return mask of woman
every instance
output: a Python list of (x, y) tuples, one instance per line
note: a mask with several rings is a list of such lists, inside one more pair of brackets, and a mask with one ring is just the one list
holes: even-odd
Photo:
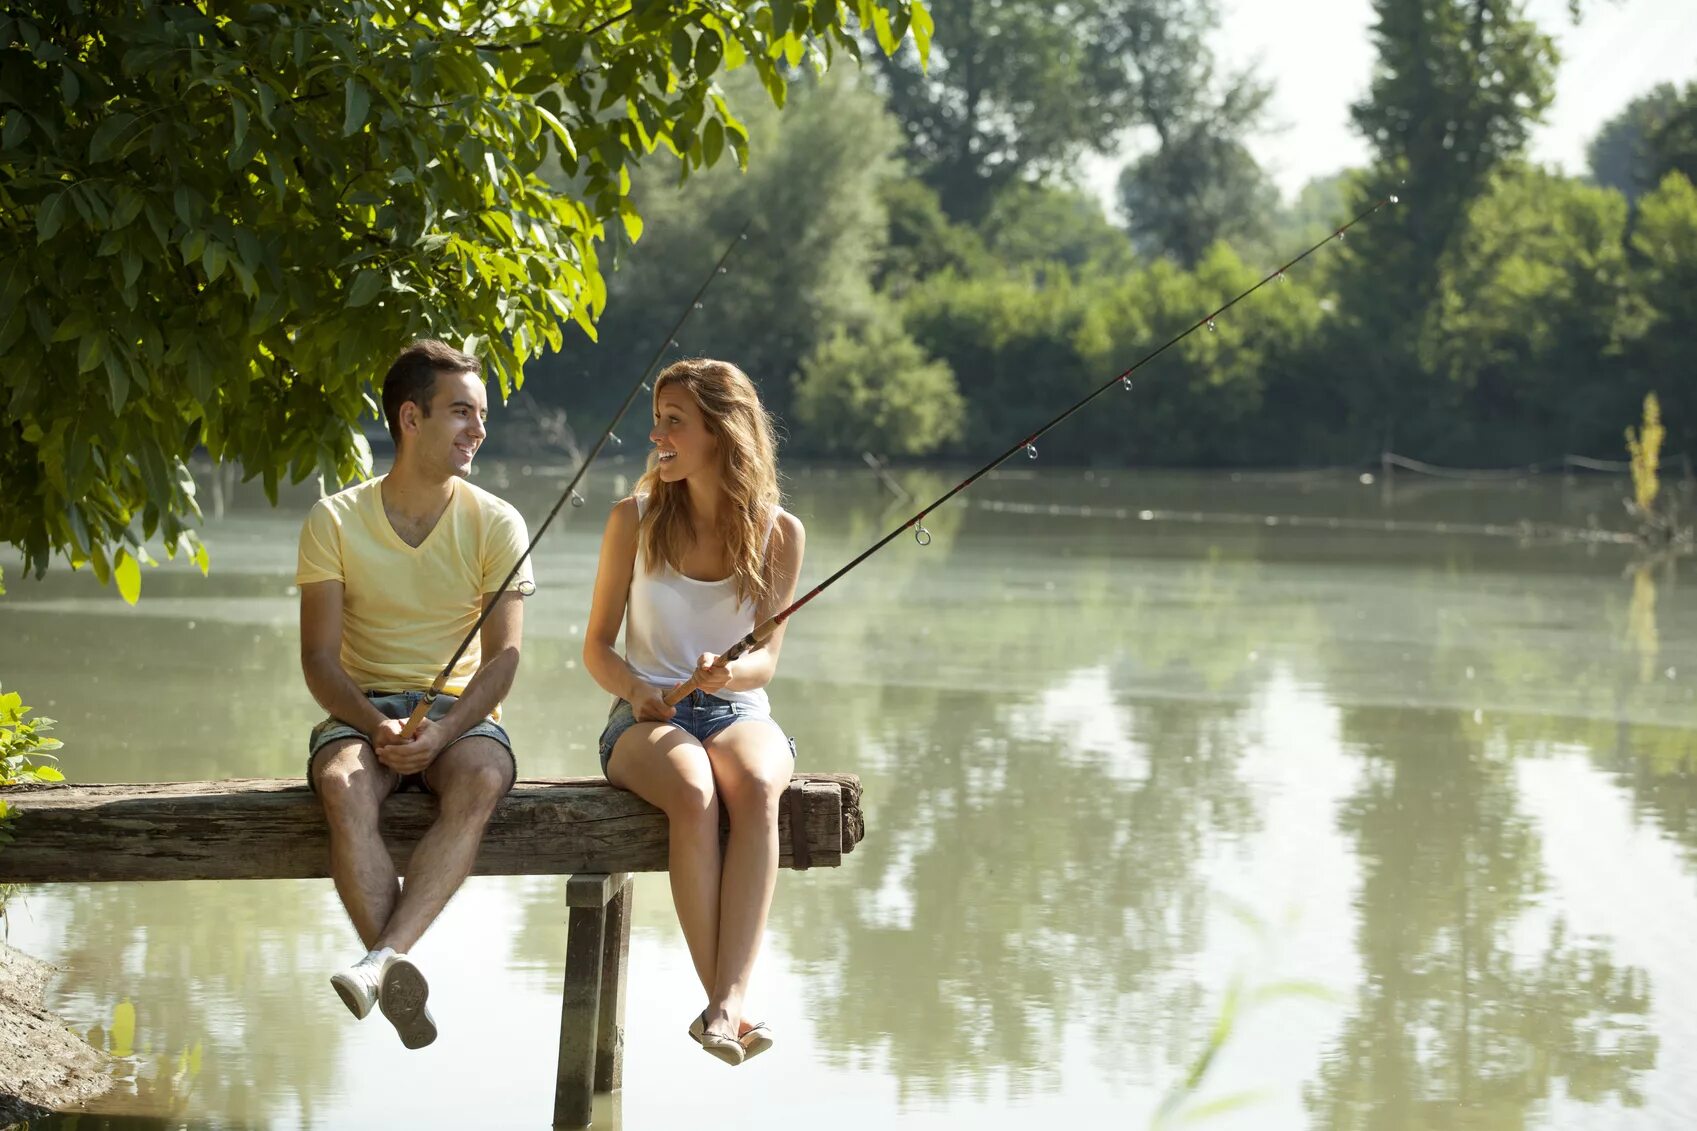
[[(584, 647), (585, 666), (602, 687), (617, 697), (599, 746), (607, 779), (663, 809), (670, 823), (670, 884), (683, 933), (708, 1001), (688, 1030), (707, 1052), (732, 1065), (772, 1047), (770, 1028), (743, 1020), (744, 998), (772, 898), (778, 866), (777, 806), (793, 770), (794, 747), (769, 713), (765, 687), (775, 672), (784, 633), (781, 626), (765, 646), (726, 663), (717, 654), (792, 601), (803, 553), (804, 527), (780, 507), (771, 423), (750, 380), (734, 364), (690, 359), (670, 365), (654, 383), (653, 453), (633, 495), (613, 507), (603, 540)], [(672, 708), (662, 699), (667, 691), (693, 677), (698, 689)], [(720, 806), (729, 817), (730, 837), (720, 856)], [(621, 621), (627, 621), (624, 656), (616, 648)]]

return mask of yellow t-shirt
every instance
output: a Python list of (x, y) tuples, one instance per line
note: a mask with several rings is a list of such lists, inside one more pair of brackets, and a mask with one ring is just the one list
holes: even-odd
[[(335, 580), (344, 584), (341, 660), (344, 670), (363, 691), (427, 690), (478, 618), (484, 594), (496, 592), (529, 542), (525, 524), (513, 506), (464, 480), (454, 479), (451, 502), (423, 542), (415, 549), (400, 538), (386, 516), (378, 477), (319, 500), (308, 515), (300, 537), (296, 584)], [(481, 664), (480, 641), (474, 636), (443, 689), (458, 696)], [(531, 587), (531, 565), (527, 558), (509, 588)]]

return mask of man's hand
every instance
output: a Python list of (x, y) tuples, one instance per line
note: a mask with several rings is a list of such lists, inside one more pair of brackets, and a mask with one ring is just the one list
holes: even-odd
[(426, 718), (420, 724), (410, 740), (400, 734), (406, 720), (387, 720), (373, 736), (374, 750), (380, 763), (399, 774), (419, 773), (426, 769), (440, 753), (444, 743), (445, 731), (433, 720)]

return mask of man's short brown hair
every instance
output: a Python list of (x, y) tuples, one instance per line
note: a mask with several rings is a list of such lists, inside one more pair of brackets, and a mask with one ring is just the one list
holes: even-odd
[(438, 375), (468, 372), (481, 376), (481, 363), (477, 358), (455, 349), (443, 342), (432, 339), (419, 339), (399, 354), (385, 375), (382, 386), (382, 402), (388, 428), (397, 447), (401, 441), (400, 407), (409, 401), (417, 405), (423, 415), (428, 417)]

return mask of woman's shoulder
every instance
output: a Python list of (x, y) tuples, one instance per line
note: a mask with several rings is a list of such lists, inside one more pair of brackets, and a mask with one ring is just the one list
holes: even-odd
[(645, 496), (631, 495), (621, 499), (612, 507), (609, 518), (609, 526), (634, 529), (640, 522)]
[(799, 518), (780, 506), (775, 508), (772, 524), (772, 537), (782, 544), (792, 544), (800, 541), (805, 533), (803, 524)]

